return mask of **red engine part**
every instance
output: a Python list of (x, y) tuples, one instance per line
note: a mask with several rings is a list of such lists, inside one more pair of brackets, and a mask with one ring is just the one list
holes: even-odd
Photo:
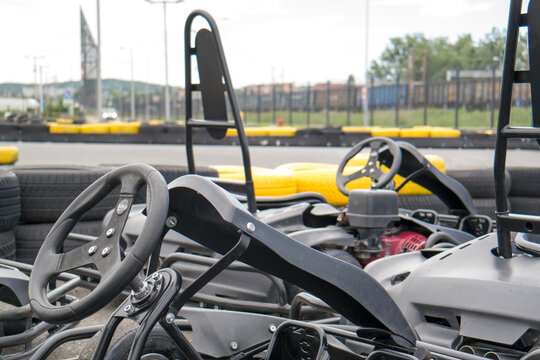
[(381, 258), (387, 255), (394, 255), (402, 253), (416, 251), (422, 249), (427, 241), (426, 237), (418, 233), (414, 232), (403, 231), (389, 236), (382, 236), (381, 238), (382, 248), (386, 251), (376, 254), (374, 254), (371, 259), (365, 262), (364, 265), (379, 258)]

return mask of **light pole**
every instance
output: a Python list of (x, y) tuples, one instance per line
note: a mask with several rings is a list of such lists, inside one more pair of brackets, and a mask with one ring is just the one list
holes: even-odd
[(43, 56), (28, 56), (28, 55), (24, 57), (33, 59), (34, 63), (33, 62), (34, 83), (34, 95), (39, 98), (40, 106), (39, 110), (37, 107), (34, 111), (36, 115), (40, 112), (42, 100), (43, 97), (41, 91), (41, 83), (38, 87), (38, 68), (40, 69), (41, 69), (41, 65), (38, 67), (38, 60), (40, 60), (44, 58)]
[(101, 55), (101, 48), (100, 15), (100, 0), (96, 0), (97, 4), (97, 77), (96, 90), (97, 94), (96, 98), (97, 114), (98, 123), (102, 120), (102, 89), (101, 66), (102, 62)]
[(369, 0), (365, 0), (366, 2), (365, 30), (365, 88), (364, 86), (365, 92), (365, 102), (363, 107), (364, 121), (364, 126), (367, 127), (369, 123), (368, 122), (368, 116), (369, 98), (368, 89), (367, 91), (368, 85), (369, 60), (368, 51), (368, 43), (369, 35), (368, 37), (369, 31), (368, 33), (369, 27)]
[(148, 2), (154, 4), (159, 3), (163, 3), (164, 25), (164, 38), (165, 60), (165, 121), (168, 122), (170, 121), (170, 109), (169, 92), (168, 69), (168, 47), (167, 34), (166, 7), (167, 3), (177, 3), (185, 1), (183, 0), (145, 0)]

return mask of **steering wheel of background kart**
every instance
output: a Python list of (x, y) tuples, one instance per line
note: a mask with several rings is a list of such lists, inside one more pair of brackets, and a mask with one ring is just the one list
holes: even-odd
[[(125, 288), (138, 274), (160, 240), (168, 210), (168, 195), (167, 184), (159, 172), (150, 166), (142, 164), (132, 164), (115, 169), (94, 182), (73, 201), (58, 219), (45, 239), (39, 251), (30, 277), (29, 290), (30, 305), (40, 319), (52, 323), (66, 323), (81, 319), (94, 313), (107, 304)], [(62, 246), (68, 235), (82, 215), (89, 210), (119, 185), (120, 195), (113, 215), (104, 231), (94, 240), (67, 252), (61, 252)], [(82, 267), (93, 264), (101, 276), (100, 282), (90, 293), (80, 300), (67, 305), (54, 305), (49, 302), (46, 295), (48, 285), (54, 276), (62, 272)], [(135, 242), (126, 244), (121, 235), (129, 214), (132, 203), (137, 193), (145, 183), (147, 187), (147, 218), (140, 234)]]
[[(402, 159), (401, 151), (398, 144), (391, 139), (386, 137), (372, 137), (362, 141), (353, 147), (340, 163), (337, 171), (336, 180), (338, 189), (346, 196), (350, 195), (350, 190), (346, 188), (346, 184), (357, 179), (364, 177), (368, 177), (372, 179), (372, 184), (371, 188), (377, 189), (384, 188), (393, 178), (397, 173), (400, 167)], [(370, 153), (366, 165), (361, 169), (349, 175), (344, 175), (343, 171), (350, 160), (365, 148), (370, 148)], [(388, 172), (383, 172), (379, 160), (379, 155), (387, 149), (393, 157), (392, 164)]]

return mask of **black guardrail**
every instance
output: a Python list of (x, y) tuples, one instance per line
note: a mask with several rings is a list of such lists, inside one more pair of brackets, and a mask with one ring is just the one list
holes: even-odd
[[(0, 124), (0, 141), (64, 142), (111, 143), (181, 144), (185, 144), (185, 127), (177, 124), (141, 125), (137, 134), (84, 134), (80, 133), (68, 134), (50, 133), (48, 125), (40, 124)], [(344, 132), (341, 128), (335, 127), (327, 128), (312, 128), (298, 129), (294, 136), (249, 136), (249, 144), (253, 146), (311, 146), (350, 147), (371, 136), (370, 132)], [(471, 130), (464, 130), (459, 137), (408, 137), (404, 138), (394, 137), (394, 139), (402, 139), (422, 148), (430, 147), (435, 148), (494, 148), (496, 135), (491, 133)], [(193, 141), (197, 144), (218, 145), (237, 145), (238, 141), (236, 136), (228, 136), (221, 140), (216, 140), (207, 134), (206, 129), (195, 129)], [(510, 139), (509, 148), (538, 149), (538, 145), (535, 140), (527, 139)]]

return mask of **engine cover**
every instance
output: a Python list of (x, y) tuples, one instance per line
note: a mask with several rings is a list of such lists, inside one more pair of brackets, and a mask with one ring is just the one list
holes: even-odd
[(410, 252), (420, 250), (423, 248), (427, 240), (427, 238), (419, 233), (413, 232), (402, 231), (394, 235), (388, 236), (382, 236), (381, 240), (383, 244), (383, 248), (388, 248), (390, 252), (389, 255), (394, 255), (406, 252)]
[(393, 235), (383, 236), (380, 238), (383, 251), (373, 254), (370, 259), (363, 262), (364, 266), (372, 262), (373, 261), (388, 255), (394, 255), (409, 252), (422, 250), (427, 240), (427, 238), (421, 234), (415, 232), (403, 231)]
[(388, 226), (390, 222), (399, 220), (398, 203), (398, 193), (392, 190), (374, 189), (353, 189), (350, 194), (346, 215), (349, 220), (351, 226), (359, 228), (378, 228), (382, 229)]
[(491, 251), (497, 247), (497, 234), (489, 234), (443, 252), (424, 251), (408, 253), (380, 259), (371, 263), (365, 270), (383, 285), (401, 309), (409, 323), (416, 331), (421, 340), (448, 347), (453, 347), (461, 336), (509, 345), (513, 344), (530, 330), (540, 330), (540, 313), (538, 309), (540, 302), (540, 258), (521, 254), (509, 259), (499, 258)]

